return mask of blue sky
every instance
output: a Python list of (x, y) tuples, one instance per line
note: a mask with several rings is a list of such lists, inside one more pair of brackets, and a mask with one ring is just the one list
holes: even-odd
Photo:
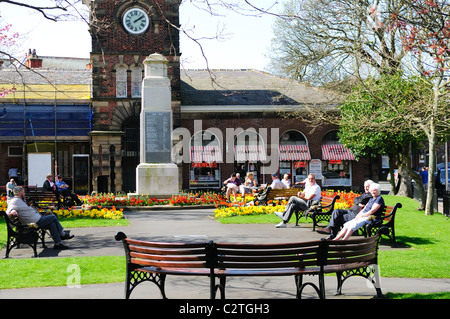
[[(272, 16), (266, 15), (262, 17), (245, 16), (229, 11), (222, 11), (223, 16), (213, 17), (193, 7), (188, 0), (180, 9), (180, 22), (185, 29), (192, 30), (192, 37), (210, 37), (216, 35), (216, 30), (224, 28), (225, 38), (220, 40), (205, 40), (201, 42), (209, 63), (210, 68), (249, 68), (264, 70), (268, 61), (265, 57), (267, 54), (272, 36), (272, 26), (273, 20)], [(0, 14), (4, 22), (12, 24), (13, 30), (21, 35), (21, 45), (17, 52), (22, 56), (29, 48), (36, 49), (39, 56), (59, 56), (88, 58), (91, 48), (90, 38), (87, 25), (82, 22), (54, 22), (45, 20), (40, 13), (34, 12), (6, 4), (0, 2)], [(187, 69), (198, 68), (206, 68), (206, 63), (197, 44), (183, 35), (180, 40), (183, 68)], [(260, 0), (252, 2), (267, 7), (277, 1), (274, 0)], [(274, 10), (281, 7), (278, 3)]]

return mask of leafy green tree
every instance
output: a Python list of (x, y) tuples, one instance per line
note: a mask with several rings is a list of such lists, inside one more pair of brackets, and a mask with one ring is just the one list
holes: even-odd
[[(411, 169), (410, 155), (411, 145), (415, 145), (426, 140), (426, 136), (422, 132), (408, 129), (409, 122), (405, 121), (418, 101), (422, 101), (424, 97), (431, 94), (432, 85), (417, 78), (405, 78), (398, 73), (393, 75), (385, 74), (378, 78), (370, 78), (354, 88), (351, 94), (349, 94), (340, 108), (341, 113), (340, 130), (340, 141), (358, 157), (372, 157), (380, 154), (389, 156), (391, 175), (393, 177), (393, 161), (397, 159), (401, 178), (405, 178), (410, 181), (409, 177), (415, 180), (418, 187), (422, 210), (425, 205), (425, 194), (420, 176)], [(409, 196), (409, 188), (401, 189), (402, 195)], [(391, 189), (395, 193), (395, 180), (391, 177)]]

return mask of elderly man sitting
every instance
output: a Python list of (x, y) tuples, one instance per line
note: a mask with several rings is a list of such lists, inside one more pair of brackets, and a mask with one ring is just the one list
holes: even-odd
[(43, 216), (34, 208), (28, 205), (25, 201), (25, 190), (19, 186), (14, 188), (14, 197), (7, 200), (8, 205), (6, 213), (12, 216), (17, 216), (21, 224), (35, 223), (39, 228), (48, 229), (55, 244), (53, 248), (61, 250), (70, 248), (66, 246), (60, 241), (73, 238), (74, 236), (65, 231), (55, 215), (49, 215)]

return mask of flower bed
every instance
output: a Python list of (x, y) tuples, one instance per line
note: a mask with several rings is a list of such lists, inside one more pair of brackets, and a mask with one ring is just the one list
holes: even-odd
[[(108, 219), (119, 219), (123, 218), (123, 209), (116, 209), (114, 206), (111, 208), (94, 207), (94, 208), (84, 205), (83, 205), (81, 209), (71, 208), (67, 208), (63, 209), (53, 210), (53, 213), (57, 215), (58, 218), (73, 218), (71, 217), (80, 218), (85, 218)], [(6, 211), (7, 207), (7, 201), (6, 197), (0, 197), (0, 210)]]
[[(269, 201), (267, 206), (255, 206), (251, 205), (247, 206), (253, 197), (251, 196), (247, 196), (243, 199), (239, 194), (235, 203), (227, 203), (217, 207), (214, 211), (215, 218), (219, 218), (236, 216), (247, 215), (270, 214), (274, 213), (276, 211), (284, 211), (286, 203), (286, 201)], [(349, 209), (353, 204), (353, 199), (361, 194), (356, 194), (358, 193), (326, 190), (322, 192), (322, 197), (333, 197), (339, 194), (340, 198), (335, 204), (335, 209)]]
[[(267, 206), (256, 206), (252, 205), (253, 196), (247, 196), (244, 198), (238, 195), (235, 203), (232, 196), (232, 203), (227, 203), (222, 195), (208, 192), (202, 193), (184, 193), (173, 196), (168, 199), (159, 199), (144, 197), (128, 198), (124, 196), (118, 196), (111, 194), (101, 194), (93, 196), (80, 196), (84, 204), (81, 209), (70, 208), (66, 209), (54, 210), (54, 212), (59, 218), (72, 217), (78, 217), (118, 219), (123, 218), (123, 209), (116, 209), (116, 207), (123, 206), (143, 206), (166, 205), (176, 206), (199, 205), (215, 205), (214, 216), (217, 218), (243, 215), (262, 214), (271, 214), (276, 211), (281, 211), (285, 209), (286, 201), (270, 201)], [(338, 191), (326, 190), (322, 192), (322, 196), (331, 197), (339, 195), (340, 199), (336, 201), (335, 208), (344, 209), (349, 209), (353, 204), (353, 199), (360, 195), (352, 192), (344, 192)], [(0, 210), (7, 210), (6, 196), (0, 199)]]
[(87, 205), (96, 206), (143, 206), (166, 205), (178, 206), (193, 205), (219, 205), (225, 202), (225, 201), (222, 195), (209, 192), (202, 192), (200, 193), (182, 193), (178, 195), (175, 195), (167, 199), (161, 199), (151, 198), (144, 196), (130, 198), (123, 196), (118, 196), (111, 194), (101, 194), (93, 196), (85, 196), (83, 200)]

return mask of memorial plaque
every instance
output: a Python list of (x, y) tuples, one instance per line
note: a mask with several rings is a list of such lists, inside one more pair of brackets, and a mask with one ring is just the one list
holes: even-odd
[(145, 163), (167, 163), (171, 162), (171, 112), (145, 112), (144, 126), (145, 136)]

